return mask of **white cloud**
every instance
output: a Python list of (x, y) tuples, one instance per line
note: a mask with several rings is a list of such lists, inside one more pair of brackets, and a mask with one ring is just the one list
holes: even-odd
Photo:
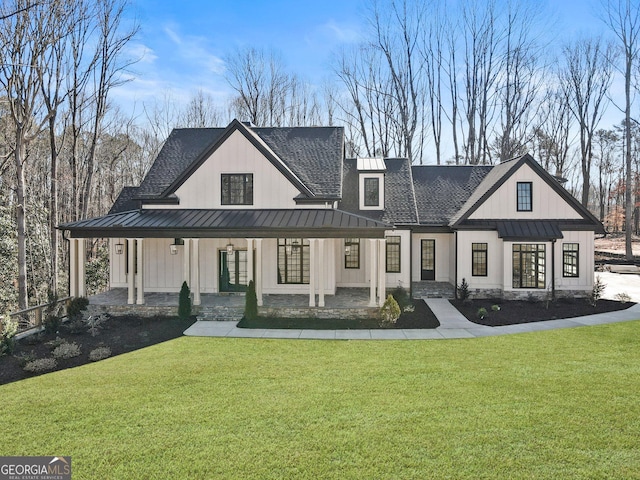
[(332, 19), (325, 23), (319, 27), (319, 32), (333, 42), (340, 43), (354, 43), (361, 40), (361, 34), (358, 28), (345, 24), (341, 24)]
[(224, 61), (219, 57), (211, 53), (211, 48), (207, 43), (207, 39), (204, 37), (185, 35), (181, 35), (177, 28), (172, 25), (167, 25), (163, 30), (167, 36), (177, 48), (177, 54), (184, 60), (193, 66), (199, 65), (205, 68), (212, 73), (217, 74), (221, 74), (225, 71)]
[(140, 43), (135, 43), (128, 46), (128, 52), (129, 56), (140, 63), (152, 64), (159, 58), (152, 49), (145, 45)]

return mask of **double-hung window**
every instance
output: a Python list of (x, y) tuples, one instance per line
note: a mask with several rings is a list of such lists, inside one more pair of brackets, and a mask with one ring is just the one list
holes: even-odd
[(488, 243), (472, 243), (472, 276), (487, 276), (487, 257)]
[(386, 273), (400, 273), (401, 269), (401, 236), (388, 236), (385, 243), (386, 245)]
[(522, 212), (528, 212), (532, 211), (532, 182), (517, 182), (517, 211)]

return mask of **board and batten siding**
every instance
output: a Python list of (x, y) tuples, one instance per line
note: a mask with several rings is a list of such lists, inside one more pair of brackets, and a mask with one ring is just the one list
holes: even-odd
[[(501, 219), (520, 219), (524, 220), (539, 219), (582, 219), (582, 215), (573, 208), (543, 179), (526, 164), (520, 168), (481, 205), (468, 217), (472, 220)], [(532, 212), (517, 211), (517, 182), (532, 182)]]
[(422, 262), (421, 240), (426, 239), (434, 239), (436, 256), (435, 259), (435, 281), (454, 283), (454, 266), (455, 258), (453, 249), (454, 241), (454, 235), (449, 233), (438, 233), (434, 234), (422, 233), (412, 235), (412, 250), (411, 254), (412, 268), (412, 281), (416, 282), (421, 280), (421, 260)]
[[(261, 153), (239, 131), (235, 131), (175, 192), (179, 200), (179, 205), (162, 205), (162, 209), (212, 209), (216, 208), (233, 209), (249, 209), (253, 208), (266, 209), (292, 209), (297, 207), (294, 198), (301, 192)], [(253, 174), (253, 205), (221, 205), (221, 174)], [(146, 204), (142, 208), (157, 208), (157, 205)]]
[[(511, 271), (509, 271), (509, 276), (505, 278), (505, 274), (504, 264), (507, 256), (510, 260), (510, 246), (507, 253), (504, 243), (498, 236), (497, 231), (459, 231), (457, 240), (458, 260), (457, 264), (458, 268), (458, 276), (457, 281), (459, 285), (464, 277), (471, 289), (501, 289), (505, 286), (511, 284)], [(472, 276), (472, 243), (487, 243), (487, 276)]]

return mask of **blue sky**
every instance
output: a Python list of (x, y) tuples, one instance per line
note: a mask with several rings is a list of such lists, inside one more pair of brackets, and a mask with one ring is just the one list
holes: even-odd
[(249, 1), (173, 1), (133, 0), (132, 11), (141, 26), (140, 34), (132, 45), (130, 54), (142, 60), (132, 67), (133, 81), (118, 89), (115, 100), (129, 110), (132, 102), (138, 103), (151, 101), (168, 92), (177, 99), (187, 99), (199, 88), (223, 100), (229, 95), (229, 87), (224, 78), (224, 56), (243, 46), (260, 46), (277, 50), (289, 68), (309, 80), (319, 83), (328, 73), (330, 53), (337, 46), (358, 41), (362, 32), (361, 0), (325, 0), (311, 3), (291, 0)]
[[(279, 52), (288, 68), (309, 82), (317, 84), (330, 75), (329, 61), (331, 54), (337, 47), (357, 42), (363, 37), (366, 27), (364, 16), (364, 0), (271, 0), (255, 1), (188, 0), (176, 1), (132, 0), (131, 13), (140, 24), (140, 33), (130, 47), (132, 56), (141, 60), (130, 71), (133, 80), (114, 91), (114, 100), (127, 112), (142, 113), (142, 104), (160, 100), (166, 95), (177, 101), (186, 101), (200, 88), (222, 103), (230, 96), (230, 87), (224, 79), (224, 57), (238, 47), (249, 46), (272, 48)], [(592, 14), (594, 1), (566, 0), (555, 1), (521, 0), (530, 2), (537, 9), (544, 9), (552, 26), (548, 35), (554, 43), (575, 35), (592, 33), (602, 28), (600, 23)]]

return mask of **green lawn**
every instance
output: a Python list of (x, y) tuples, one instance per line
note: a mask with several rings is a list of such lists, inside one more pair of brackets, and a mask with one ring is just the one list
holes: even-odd
[(95, 479), (326, 478), (346, 479), (433, 478), (593, 478), (640, 479), (640, 321), (620, 324), (480, 339), (440, 341), (330, 341), (182, 338), (76, 369), (59, 372), (0, 387), (0, 455), (72, 455), (74, 479)]

